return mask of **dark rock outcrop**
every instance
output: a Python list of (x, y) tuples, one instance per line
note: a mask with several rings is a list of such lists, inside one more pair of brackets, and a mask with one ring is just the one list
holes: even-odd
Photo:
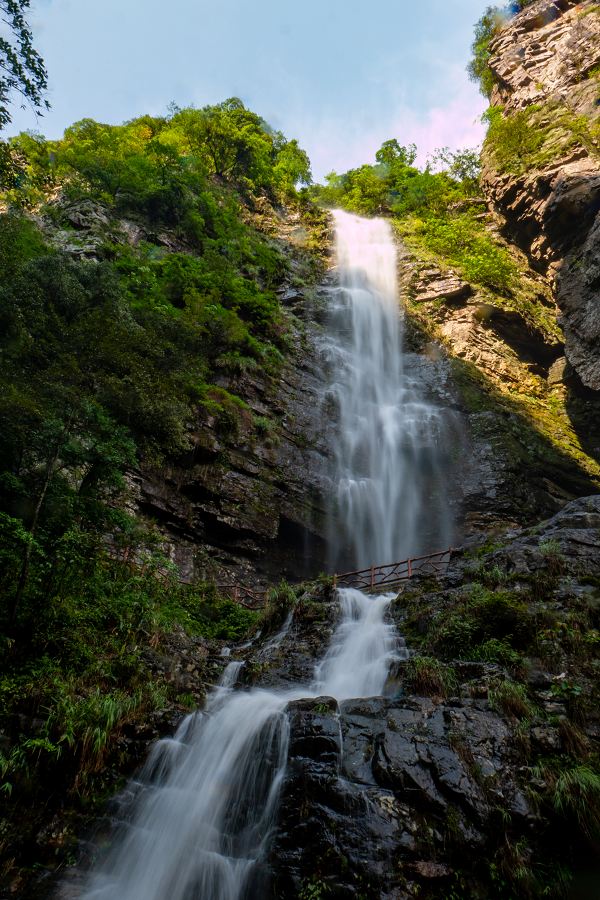
[(289, 768), (282, 800), (281, 820), (273, 852), (276, 870), (275, 897), (300, 897), (313, 878), (328, 886), (333, 896), (412, 897), (418, 884), (430, 896), (427, 886), (440, 890), (451, 883), (460, 850), (482, 852), (497, 817), (497, 804), (503, 806), (525, 830), (537, 820), (516, 782), (516, 761), (510, 727), (483, 701), (466, 699), (440, 703), (424, 696), (393, 699), (378, 698), (343, 702), (338, 709), (329, 697), (291, 704)]
[[(289, 705), (290, 734), (288, 768), (282, 791), (279, 821), (270, 856), (273, 879), (269, 896), (291, 898), (314, 896), (384, 898), (463, 896), (486, 898), (500, 885), (500, 896), (542, 896), (546, 878), (560, 896), (552, 866), (571, 865), (576, 873), (590, 868), (589, 846), (567, 811), (553, 805), (557, 773), (592, 764), (600, 736), (594, 681), (589, 681), (597, 651), (586, 657), (566, 637), (568, 629), (579, 628), (593, 608), (596, 620), (600, 579), (600, 495), (577, 499), (538, 527), (516, 533), (505, 546), (482, 557), (475, 573), (473, 559), (457, 556), (445, 578), (416, 580), (405, 588), (430, 621), (459, 603), (477, 573), (504, 572), (502, 584), (518, 598), (529, 597), (524, 585), (543, 589), (543, 600), (530, 600), (529, 615), (553, 622), (559, 643), (543, 657), (530, 656), (510, 672), (504, 665), (462, 658), (450, 663), (455, 677), (450, 691), (436, 688), (416, 692), (411, 661), (399, 663), (385, 697), (337, 702), (329, 696), (295, 701)], [(401, 593), (393, 609), (402, 630), (406, 603)], [(295, 636), (280, 649), (291, 653), (303, 626), (299, 620)], [(579, 690), (590, 697), (584, 706), (575, 702)]]

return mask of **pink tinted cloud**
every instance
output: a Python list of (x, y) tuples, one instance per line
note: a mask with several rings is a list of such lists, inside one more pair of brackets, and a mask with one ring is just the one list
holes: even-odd
[(485, 104), (476, 92), (467, 88), (445, 105), (434, 107), (428, 110), (424, 116), (416, 116), (410, 110), (397, 118), (394, 132), (402, 136), (402, 142), (416, 144), (418, 151), (418, 160), (422, 165), (434, 151), (442, 147), (453, 149), (471, 148), (481, 144), (485, 131), (481, 117)]
[(376, 151), (386, 139), (396, 137), (403, 146), (412, 143), (416, 144), (418, 152), (417, 162), (422, 165), (435, 150), (446, 146), (453, 150), (476, 147), (481, 143), (485, 130), (480, 118), (486, 104), (474, 85), (467, 82), (465, 78), (445, 104), (439, 104), (423, 110), (415, 110), (402, 102), (397, 106), (392, 117), (386, 122), (378, 122), (375, 128), (366, 126), (359, 113), (352, 121), (321, 121), (316, 128), (314, 122), (304, 123), (305, 127), (299, 129), (312, 161), (315, 176), (319, 181), (324, 174), (332, 169), (340, 173), (364, 163), (374, 162)]

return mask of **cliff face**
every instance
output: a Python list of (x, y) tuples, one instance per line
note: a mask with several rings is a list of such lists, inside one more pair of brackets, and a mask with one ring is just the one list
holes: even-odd
[[(260, 370), (215, 376), (217, 386), (243, 399), (248, 407), (237, 414), (233, 429), (225, 430), (219, 418), (202, 409), (189, 425), (190, 452), (157, 466), (145, 461), (128, 475), (127, 507), (157, 531), (164, 552), (176, 566), (182, 580), (238, 581), (252, 585), (313, 575), (326, 567), (326, 552), (329, 461), (336, 430), (323, 408), (325, 375), (319, 353), (319, 337), (336, 272), (326, 270), (332, 250), (330, 234), (319, 234), (323, 255), (319, 266), (307, 246), (316, 238), (295, 213), (265, 207), (252, 213), (252, 221), (282, 247), (289, 262), (289, 274), (278, 290), (288, 329), (289, 349), (277, 377)], [(439, 260), (421, 259), (404, 246), (399, 246), (399, 279), (406, 308), (407, 375), (418, 379), (426, 396), (454, 416), (445, 479), (455, 522), (454, 543), (535, 521), (558, 510), (566, 500), (592, 492), (598, 471), (595, 461), (583, 453), (577, 430), (566, 415), (557, 413), (567, 389), (559, 380), (548, 392), (548, 370), (561, 354), (560, 332), (553, 323), (554, 304), (544, 277), (530, 270), (524, 255), (520, 254), (523, 290), (541, 312), (539, 326), (506, 306), (506, 301), (462, 280)], [(52, 222), (46, 227), (53, 242), (73, 255), (95, 258), (108, 219), (98, 205), (86, 204), (64, 210), (71, 227), (58, 231)], [(133, 245), (153, 237), (124, 219), (112, 224), (123, 240)], [(172, 234), (159, 234), (160, 243), (177, 249)], [(455, 464), (461, 457), (469, 459), (466, 467)]]
[[(137, 512), (160, 524), (169, 554), (185, 581), (214, 579), (226, 583), (234, 578), (275, 582), (285, 576), (293, 579), (319, 571), (324, 565), (325, 520), (323, 486), (329, 449), (320, 416), (323, 387), (317, 348), (318, 326), (314, 318), (324, 301), (321, 286), (298, 279), (302, 285), (285, 284), (279, 292), (288, 316), (290, 351), (277, 379), (261, 371), (223, 380), (222, 387), (243, 398), (249, 409), (240, 418), (234, 433), (223, 436), (213, 415), (203, 415), (192, 427), (193, 451), (175, 464), (157, 469), (146, 467), (132, 475), (130, 483)], [(302, 245), (293, 248), (298, 269), (303, 265)], [(281, 230), (292, 231), (293, 223), (282, 223)]]
[[(234, 373), (224, 370), (213, 373), (214, 389), (241, 399), (224, 422), (222, 408), (199, 407), (187, 426), (189, 451), (157, 464), (144, 458), (128, 474), (125, 502), (130, 512), (157, 532), (162, 552), (176, 565), (181, 581), (212, 580), (228, 584), (234, 579), (252, 583), (278, 581), (282, 576), (297, 578), (323, 569), (325, 529), (323, 487), (329, 445), (321, 426), (323, 379), (318, 357), (319, 317), (326, 300), (327, 279), (324, 262), (309, 247), (324, 240), (325, 221), (308, 224), (297, 211), (274, 207), (265, 201), (257, 201), (255, 207), (244, 212), (249, 224), (275, 244), (287, 262), (287, 273), (277, 289), (286, 331), (286, 349), (276, 373), (259, 367)], [(56, 215), (39, 219), (51, 244), (75, 258), (100, 259), (107, 232), (116, 243), (134, 249), (147, 242), (170, 252), (190, 253), (189, 247), (169, 230), (156, 234), (151, 223), (118, 218), (100, 203), (90, 200), (62, 203), (59, 198)]]
[[(457, 560), (436, 588), (425, 580), (415, 580), (397, 599), (392, 611), (417, 654), (397, 667), (384, 698), (345, 701), (338, 706), (332, 697), (290, 703), (289, 763), (283, 790), (279, 826), (272, 855), (277, 897), (308, 897), (307, 884), (321, 885), (322, 896), (399, 898), (561, 896), (561, 865), (592, 867), (586, 840), (568, 813), (553, 805), (552, 765), (568, 771), (597, 744), (598, 725), (592, 699), (585, 713), (577, 698), (595, 696), (594, 664), (579, 650), (572, 652), (558, 635), (573, 626), (584, 644), (598, 607), (590, 584), (598, 585), (597, 547), (600, 505), (597, 497), (574, 501), (556, 516), (479, 561)], [(507, 658), (492, 662), (463, 649), (478, 629), (493, 628), (497, 639), (504, 626), (524, 654), (515, 683), (507, 674)], [(449, 666), (420, 655), (434, 651)], [(287, 660), (294, 651), (282, 646), (278, 652)]]
[[(449, 481), (461, 479), (456, 501), (464, 541), (477, 534), (501, 534), (512, 527), (536, 521), (560, 509), (569, 500), (597, 490), (599, 433), (597, 425), (598, 401), (574, 388), (566, 371), (560, 332), (555, 321), (555, 305), (544, 277), (532, 270), (525, 255), (512, 245), (511, 251), (518, 273), (521, 295), (511, 298), (470, 283), (438, 259), (425, 256), (416, 244), (400, 246), (399, 277), (406, 309), (407, 341), (421, 361), (421, 380), (432, 379), (432, 393), (439, 401), (458, 411), (464, 439), (459, 458), (465, 463), (450, 466)], [(486, 224), (493, 235), (497, 230), (490, 215)]]
[(490, 67), (496, 81), (491, 97), (492, 111), (503, 108), (502, 119), (493, 116), (484, 148), (483, 187), (496, 212), (501, 216), (503, 232), (526, 252), (534, 268), (548, 277), (560, 310), (559, 322), (564, 332), (566, 357), (587, 387), (600, 390), (600, 271), (597, 266), (600, 243), (600, 7), (597, 2), (574, 3), (570, 0), (538, 0), (508, 21), (490, 45)]

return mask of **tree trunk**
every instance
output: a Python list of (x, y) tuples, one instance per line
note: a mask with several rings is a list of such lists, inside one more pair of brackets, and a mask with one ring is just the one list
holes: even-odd
[[(32, 539), (34, 538), (36, 533), (40, 514), (48, 488), (54, 474), (60, 451), (64, 443), (65, 438), (70, 431), (70, 420), (57, 442), (55, 449), (47, 464), (43, 484), (35, 506), (29, 530)], [(29, 572), (32, 550), (33, 540), (26, 544), (20, 575), (11, 609), (9, 624), (11, 629), (14, 625), (19, 608), (26, 588)]]

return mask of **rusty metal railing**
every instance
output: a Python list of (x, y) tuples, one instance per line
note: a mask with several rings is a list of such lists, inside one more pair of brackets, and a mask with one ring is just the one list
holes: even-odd
[[(366, 592), (388, 588), (392, 588), (416, 575), (437, 575), (445, 572), (453, 552), (453, 547), (445, 550), (422, 556), (409, 558), (395, 563), (373, 566), (366, 569), (333, 575), (333, 587), (353, 587)], [(220, 594), (249, 609), (261, 609), (266, 605), (270, 588), (254, 590), (240, 584), (215, 584)]]
[(334, 575), (334, 587), (353, 587), (366, 592), (385, 587), (392, 587), (419, 574), (430, 574), (435, 575), (445, 572), (452, 555), (454, 549), (449, 549), (418, 557), (413, 557), (399, 562), (375, 566), (364, 569)]
[(267, 602), (267, 597), (270, 589), (266, 589), (254, 590), (239, 584), (216, 584), (215, 586), (221, 595), (249, 609), (259, 609), (264, 607)]

